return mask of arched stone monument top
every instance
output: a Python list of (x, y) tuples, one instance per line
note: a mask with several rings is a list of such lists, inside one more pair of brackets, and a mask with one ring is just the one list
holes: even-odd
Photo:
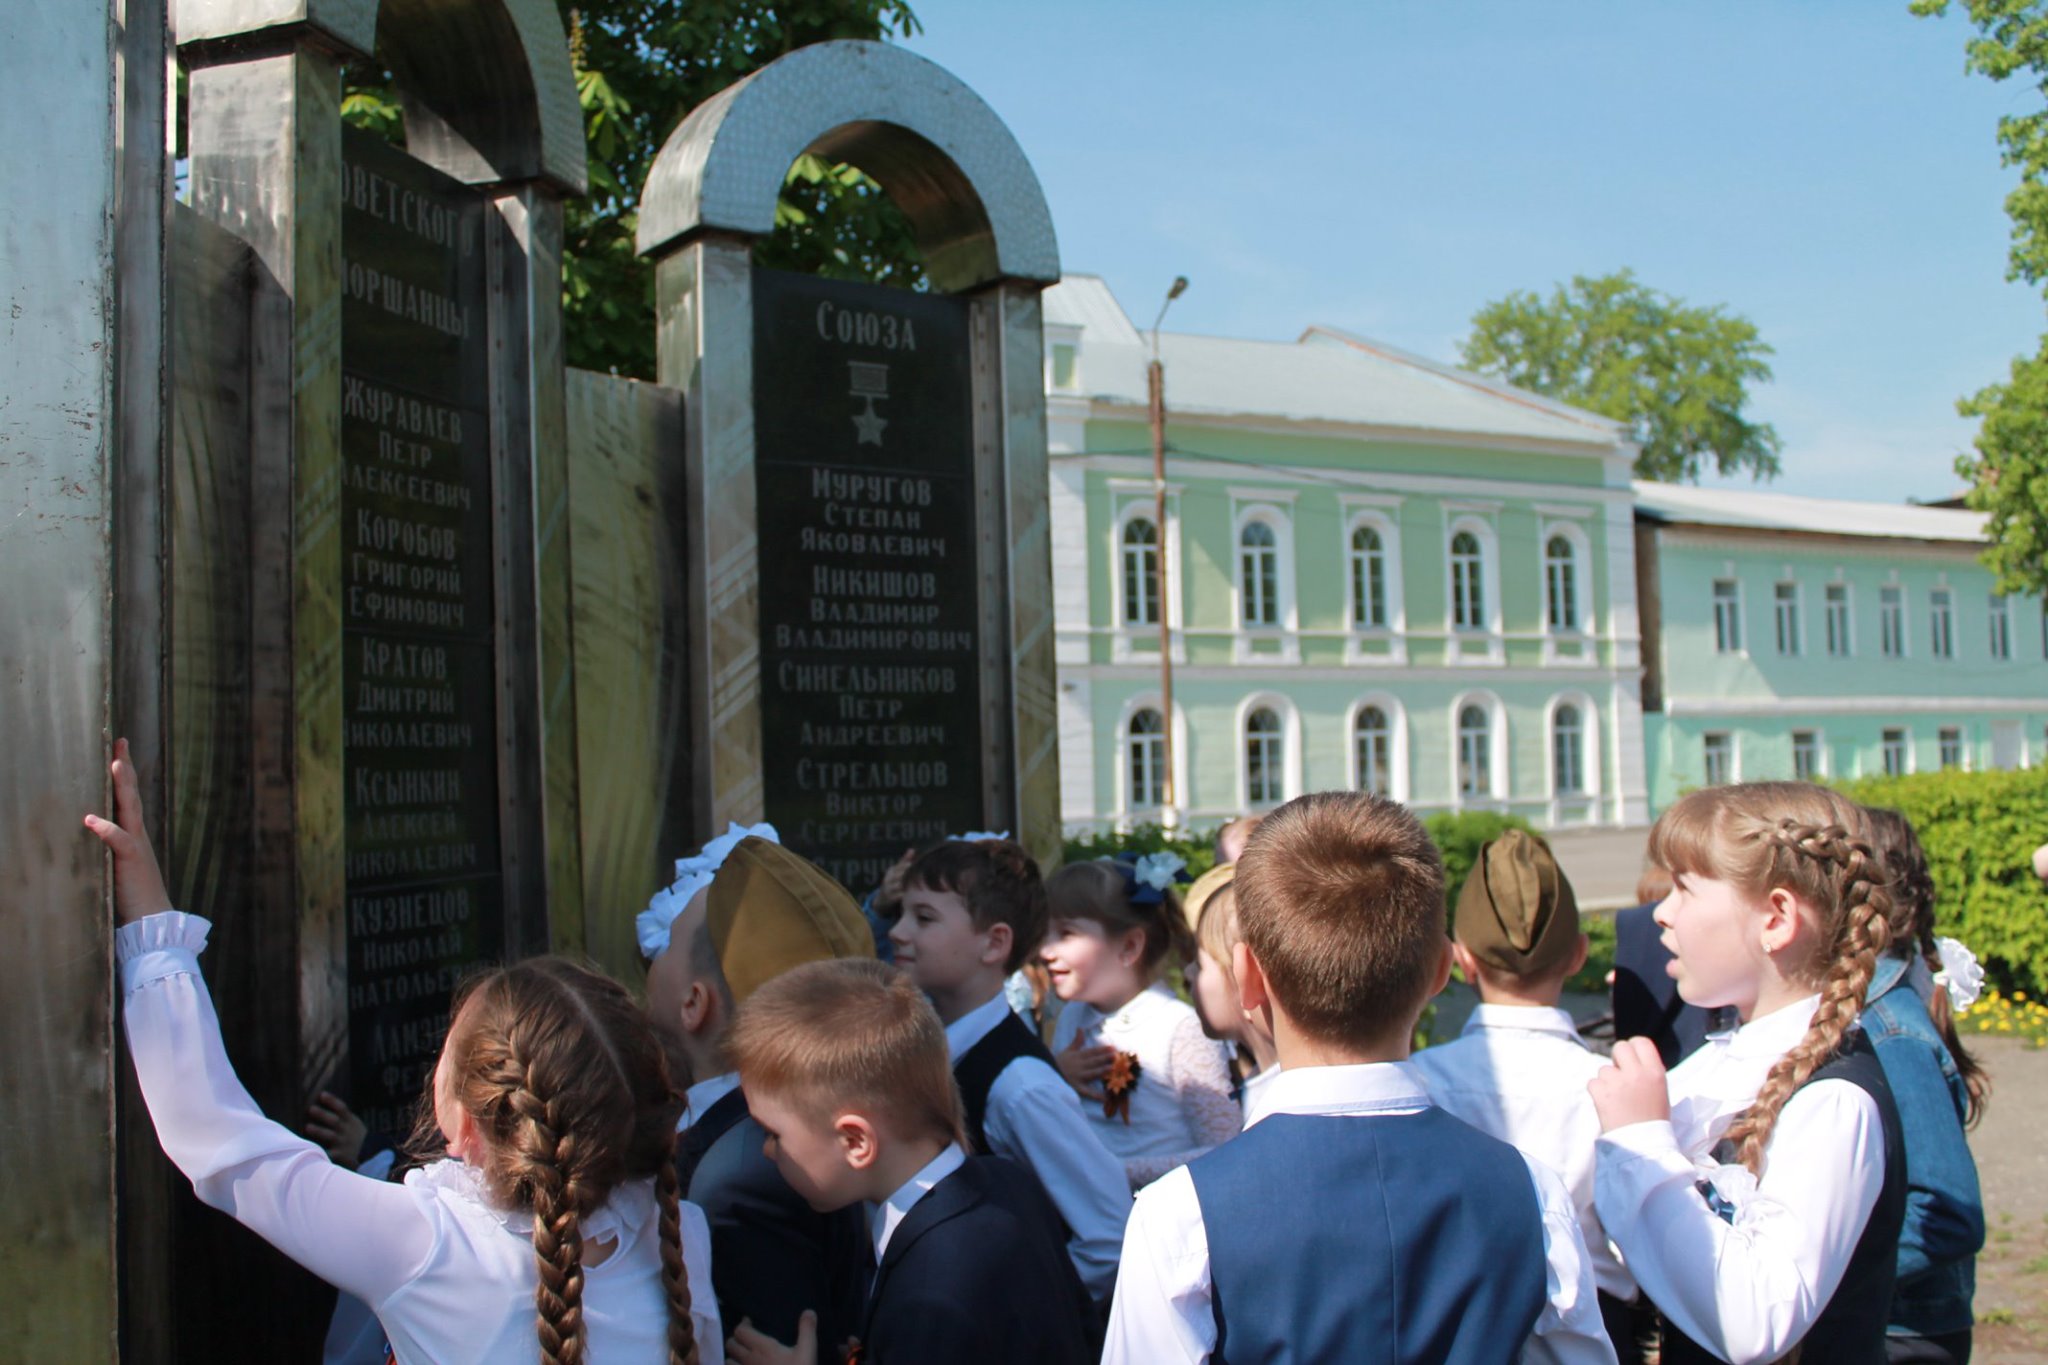
[(461, 180), (479, 184), (546, 180), (565, 193), (581, 194), (588, 180), (581, 110), (561, 22), (553, 0), (221, 0), (180, 0), (176, 17), (180, 48), (192, 49), (275, 31), (311, 30), (349, 53), (383, 56), (399, 79), (407, 116), (408, 145), (414, 154)]
[(953, 292), (1005, 278), (1051, 283), (1060, 276), (1053, 224), (1037, 178), (1010, 131), (980, 97), (945, 69), (896, 45), (864, 41), (836, 41), (803, 47), (773, 62), (697, 107), (666, 141), (648, 177), (640, 207), (638, 249), (655, 255), (679, 240), (709, 230), (761, 237), (773, 228), (776, 201), (791, 163), (808, 151), (859, 166), (885, 189), (911, 222), (934, 284)]

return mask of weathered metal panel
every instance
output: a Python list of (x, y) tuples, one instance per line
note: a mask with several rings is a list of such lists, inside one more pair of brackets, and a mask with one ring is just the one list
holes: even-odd
[(707, 738), (691, 729), (687, 537), (688, 493), (684, 467), (682, 394), (666, 387), (571, 369), (566, 384), (569, 533), (575, 544), (573, 592), (576, 734), (582, 783), (580, 810), (584, 925), (581, 948), (624, 980), (636, 979), (638, 956), (631, 921), (654, 891), (671, 879), (673, 861), (696, 843), (690, 759)]
[(0, 859), (9, 889), (0, 902), (0, 955), (11, 967), (0, 1001), (0, 1089), (8, 1116), (0, 1128), (0, 1198), (14, 1233), (0, 1241), (0, 1273), (14, 1298), (6, 1352), (25, 1360), (100, 1361), (116, 1352), (110, 928), (103, 854), (78, 823), (84, 811), (106, 809), (107, 706), (113, 684), (111, 594), (116, 320), (114, 210), (117, 91), (110, 6), (33, 3), (9, 7), (0, 71), (16, 108), (38, 110), (34, 130), (0, 138), (0, 182), (14, 187), (0, 213), (0, 558), (7, 586), (0, 603), (0, 729), (8, 754), (0, 779)]

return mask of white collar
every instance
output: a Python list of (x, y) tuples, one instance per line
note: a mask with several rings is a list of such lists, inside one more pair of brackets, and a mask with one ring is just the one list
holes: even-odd
[(1772, 1013), (1754, 1018), (1731, 1033), (1716, 1036), (1713, 1041), (1721, 1043), (1730, 1058), (1778, 1057), (1793, 1048), (1804, 1036), (1818, 1007), (1820, 997), (1817, 993), (1779, 1008)]
[(1247, 1091), (1247, 1128), (1274, 1114), (1326, 1115), (1416, 1111), (1431, 1106), (1426, 1089), (1402, 1062), (1285, 1068), (1256, 1092)]
[(710, 1109), (739, 1086), (739, 1076), (735, 1070), (692, 1084), (685, 1092), (685, 1107), (678, 1123), (678, 1131), (685, 1129), (702, 1119)]
[(1520, 1006), (1480, 1003), (1473, 1010), (1462, 1031), (1461, 1037), (1489, 1029), (1507, 1029), (1561, 1035), (1583, 1045), (1575, 1023), (1567, 1012), (1558, 1007)]
[(915, 1205), (939, 1183), (964, 1165), (966, 1157), (958, 1143), (949, 1143), (944, 1149), (880, 1204), (870, 1206), (869, 1220), (876, 1265), (881, 1265), (888, 1243), (897, 1227)]
[(1006, 996), (1000, 987), (988, 1001), (956, 1019), (945, 1028), (950, 1059), (957, 1062), (962, 1055), (977, 1044), (1002, 1022), (1004, 1015), (1010, 1012)]
[(1098, 1010), (1105, 1018), (1122, 1024), (1129, 1022), (1160, 1003), (1177, 1001), (1170, 988), (1162, 981), (1154, 981), (1121, 1006), (1109, 1011)]

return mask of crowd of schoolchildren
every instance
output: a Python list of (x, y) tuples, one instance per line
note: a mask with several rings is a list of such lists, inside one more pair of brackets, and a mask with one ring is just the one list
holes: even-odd
[[(1585, 1043), (1559, 998), (1588, 952), (1571, 886), (1540, 839), (1512, 830), (1480, 851), (1445, 931), (1444, 867), (1412, 813), (1366, 793), (1310, 794), (1224, 836), (1223, 863), (1191, 884), (1171, 854), (1070, 864), (1048, 876), (1007, 836), (970, 834), (909, 854), (864, 904), (762, 827), (733, 829), (688, 859), (638, 919), (645, 1003), (597, 971), (550, 957), (480, 971), (460, 991), (408, 1159), (358, 1164), (345, 1107), (323, 1099), (311, 1142), (261, 1114), (230, 1068), (198, 963), (209, 922), (170, 907), (142, 822), (125, 746), (116, 746), (114, 819), (86, 818), (114, 856), (127, 1039), (162, 1144), (199, 1193), (343, 1291), (331, 1360), (676, 1362), (1416, 1362), (1967, 1361), (1983, 1210), (1963, 1128), (1981, 1112), (1987, 1085), (1949, 1024), (1950, 999), (1974, 988), (1968, 956), (1935, 935), (1932, 881), (1910, 826), (1814, 785), (1754, 782), (1688, 794), (1656, 822), (1649, 857), (1669, 887), (1622, 929), (1621, 967), (1649, 1022), (1603, 1056)], [(1419, 1016), (1456, 970), (1480, 998), (1458, 1039), (1410, 1055)]]

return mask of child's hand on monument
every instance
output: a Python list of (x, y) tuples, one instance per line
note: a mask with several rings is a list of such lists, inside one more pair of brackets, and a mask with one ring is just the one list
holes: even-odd
[(145, 829), (133, 763), (126, 739), (117, 739), (110, 769), (113, 779), (114, 821), (88, 813), (83, 823), (104, 843), (114, 859), (116, 918), (124, 924), (172, 909), (159, 867)]
[(307, 1137), (324, 1149), (335, 1164), (351, 1170), (356, 1169), (367, 1134), (367, 1127), (339, 1096), (322, 1090), (309, 1107), (306, 1120)]
[(749, 1319), (742, 1319), (726, 1343), (726, 1357), (737, 1365), (817, 1365), (816, 1313), (806, 1309), (799, 1318), (796, 1343), (792, 1346), (783, 1344), (755, 1328)]
[(1670, 1107), (1666, 1069), (1654, 1043), (1645, 1037), (1617, 1040), (1610, 1064), (1595, 1076), (1588, 1088), (1605, 1133), (1633, 1124), (1670, 1119)]

